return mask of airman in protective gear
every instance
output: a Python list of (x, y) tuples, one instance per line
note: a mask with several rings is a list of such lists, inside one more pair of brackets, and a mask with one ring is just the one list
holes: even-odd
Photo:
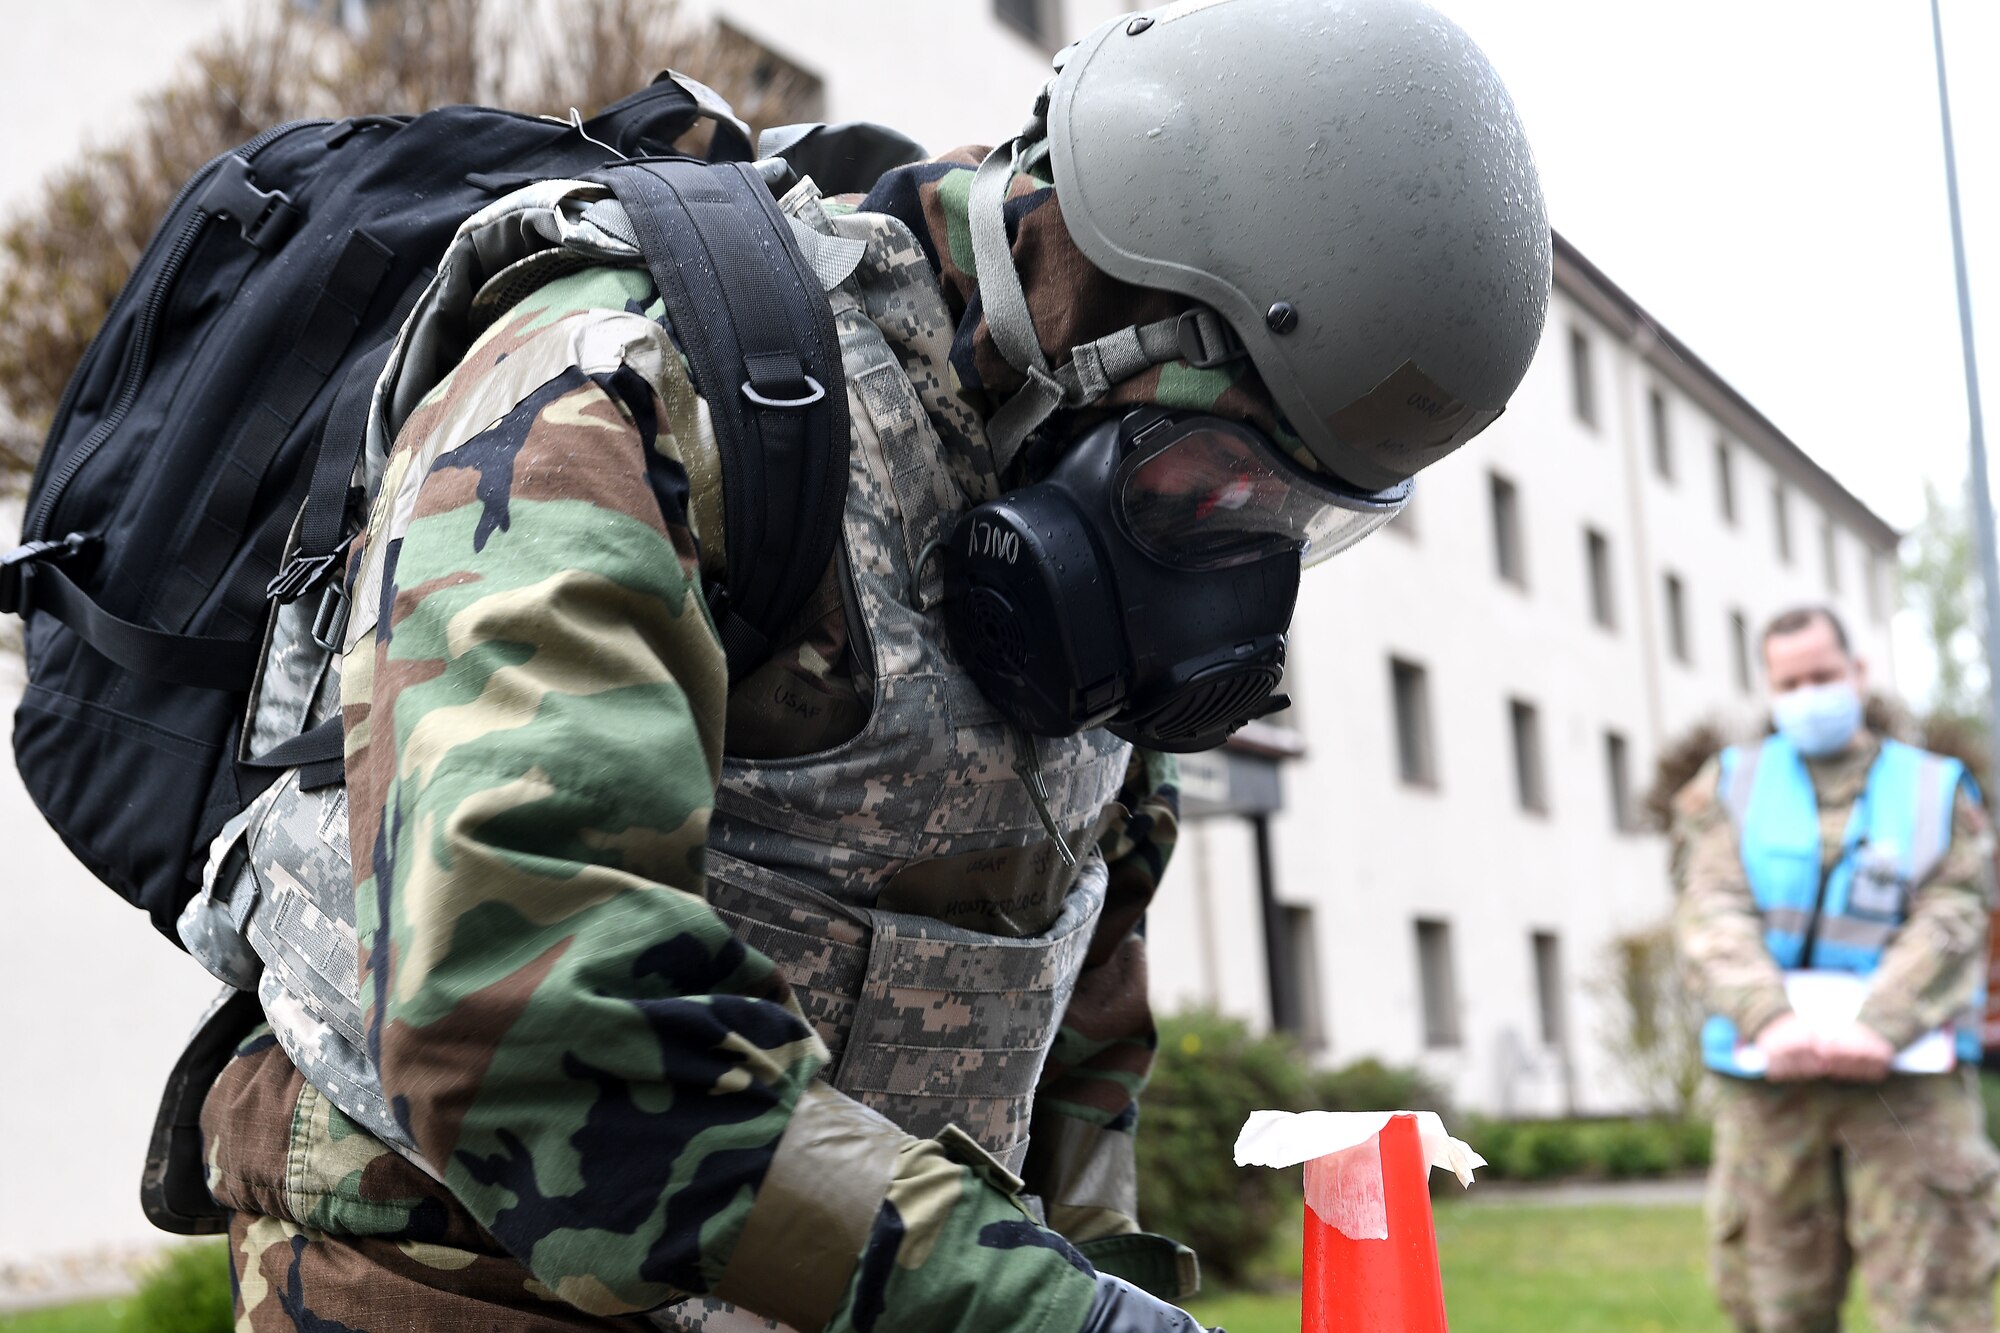
[(1717, 1106), (1709, 1204), (1713, 1277), (1720, 1302), (1743, 1333), (1837, 1330), (1851, 1268), (1860, 1268), (1877, 1325), (1887, 1333), (1983, 1333), (1993, 1327), (1993, 1289), (2000, 1262), (1995, 1210), (2000, 1158), (1986, 1138), (1973, 1072), (1980, 1055), (1977, 1026), (1988, 923), (1993, 840), (1970, 780), (1959, 762), (1873, 735), (1861, 725), (1865, 671), (1831, 612), (1811, 607), (1777, 617), (1763, 641), (1777, 731), (1758, 745), (1733, 747), (1709, 762), (1674, 799), (1675, 933), (1695, 988), (1711, 1012), (1701, 1036)]
[[(1534, 353), (1548, 298), (1551, 238), (1519, 120), (1488, 64), (1458, 29), (1414, 0), (1185, 0), (1109, 23), (1067, 51), (1025, 134), (1000, 149), (895, 168), (857, 197), (798, 180), (781, 199), (835, 313), (852, 435), (842, 539), (817, 595), (765, 663), (732, 684), (703, 589), (725, 582), (723, 476), (708, 415), (646, 269), (633, 263), (598, 185), (544, 182), (469, 219), (391, 359), (371, 420), (373, 515), (349, 566), (353, 610), (340, 674), (286, 705), (344, 718), (348, 783), (338, 819), (285, 781), (226, 832), (272, 895), (298, 891), (261, 918), (360, 959), (350, 1009), (305, 1003), (267, 958), (259, 986), (267, 1021), (223, 1072), (204, 1107), (209, 1189), (229, 1208), (244, 1327), (1115, 1332), (1185, 1329), (1190, 1255), (1139, 1230), (1131, 1140), (1153, 1040), (1140, 923), (1175, 840), (1173, 749), (1215, 743), (1267, 702), (1301, 564), (1357, 539), (1407, 499), (1410, 478), (1498, 415)], [(1054, 550), (1007, 546), (1003, 507), (1041, 484), (1099, 566), (1103, 624), (1066, 624), (1082, 593), (1009, 581), (970, 557), (1010, 550), (1060, 585)], [(1230, 657), (1234, 628), (1173, 640), (1148, 627), (1144, 600), (1249, 570), (1266, 587), (1253, 662)], [(231, 896), (214, 890), (190, 908), (189, 934), (229, 954)], [(352, 882), (322, 884), (300, 861), (352, 848)], [(1110, 631), (1064, 656), (1043, 633)], [(569, 245), (590, 263), (536, 258)]]

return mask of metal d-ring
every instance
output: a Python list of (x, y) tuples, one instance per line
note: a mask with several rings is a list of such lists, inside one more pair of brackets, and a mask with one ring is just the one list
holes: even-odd
[(741, 385), (741, 391), (748, 400), (762, 407), (785, 410), (801, 409), (818, 402), (826, 396), (822, 385), (810, 375), (804, 375), (804, 379), (811, 391), (809, 395), (793, 399), (775, 399), (764, 396), (747, 380)]

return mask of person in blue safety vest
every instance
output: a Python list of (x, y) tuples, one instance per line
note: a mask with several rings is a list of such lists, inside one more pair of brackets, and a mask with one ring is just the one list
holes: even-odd
[(1776, 617), (1762, 639), (1775, 731), (1758, 744), (1731, 747), (1709, 761), (1674, 799), (1675, 934), (1691, 984), (1710, 1014), (1700, 1034), (1717, 1114), (1709, 1201), (1712, 1270), (1719, 1302), (1744, 1333), (1837, 1331), (1850, 1270), (1858, 1265), (1882, 1333), (1992, 1330), (1994, 1277), (2000, 1273), (2000, 1155), (1986, 1138), (1975, 1078), (1994, 846), (1976, 785), (1960, 762), (1875, 735), (1862, 724), (1867, 672), (1831, 611), (1809, 606)]

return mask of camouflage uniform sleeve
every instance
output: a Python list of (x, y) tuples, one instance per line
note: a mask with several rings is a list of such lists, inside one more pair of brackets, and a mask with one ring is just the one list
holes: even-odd
[(1952, 841), (1937, 870), (1914, 891), (1909, 917), (1888, 946), (1859, 1015), (1860, 1021), (1900, 1049), (1927, 1031), (1952, 1021), (1970, 1004), (1985, 963), (1992, 884), (1993, 841), (1987, 816), (1962, 785), (1954, 805)]
[(974, 1148), (914, 1138), (813, 1078), (828, 1056), (772, 963), (740, 942), (702, 900), (705, 837), (720, 766), (727, 686), (725, 661), (700, 592), (700, 539), (684, 459), (713, 442), (666, 329), (641, 314), (651, 293), (638, 271), (595, 270), (546, 286), (490, 330), (402, 428), (354, 568), (356, 604), (373, 613), (346, 658), (343, 699), (367, 1037), (392, 1107), (426, 1162), (544, 1289), (593, 1314), (625, 1314), (708, 1293), (808, 1329), (1076, 1329), (1093, 1294), (1088, 1265), (1030, 1219)]
[(1107, 901), (1037, 1092), (1029, 1158), (1023, 1170), (1030, 1190), (1042, 1198), (1051, 1227), (1077, 1242), (1139, 1229), (1133, 1135), (1137, 1120), (1137, 1099), (1151, 1068), (1157, 1038), (1148, 996), (1145, 942), (1140, 925), (1159, 885), (1177, 836), (1179, 798), (1174, 757), (1135, 749), (1110, 827), (1098, 841), (1110, 871)]
[(1747, 1040), (1776, 1018), (1790, 1011), (1780, 970), (1763, 943), (1764, 927), (1742, 867), (1734, 828), (1719, 795), (1720, 760), (1712, 757), (1674, 799), (1670, 847), (1672, 874), (1677, 892), (1673, 921), (1675, 938), (1693, 989), (1710, 1011), (1729, 1018)]

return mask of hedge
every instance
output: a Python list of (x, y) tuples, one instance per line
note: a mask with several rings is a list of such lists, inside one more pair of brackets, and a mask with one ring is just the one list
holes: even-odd
[(1711, 1134), (1707, 1122), (1643, 1119), (1510, 1121), (1471, 1117), (1457, 1130), (1490, 1164), (1479, 1173), (1481, 1179), (1534, 1182), (1573, 1178), (1622, 1179), (1649, 1178), (1707, 1168), (1711, 1152)]

